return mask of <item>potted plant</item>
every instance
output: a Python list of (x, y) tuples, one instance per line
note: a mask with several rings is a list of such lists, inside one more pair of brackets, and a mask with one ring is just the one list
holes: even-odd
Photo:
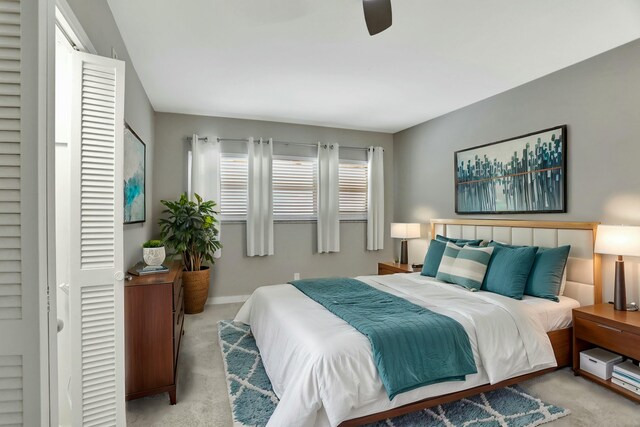
[(149, 266), (160, 266), (164, 261), (166, 257), (165, 249), (164, 244), (161, 240), (149, 240), (143, 244), (143, 258), (145, 263)]
[(213, 265), (214, 261), (213, 253), (222, 247), (218, 237), (219, 230), (216, 225), (218, 221), (214, 216), (219, 213), (213, 209), (217, 204), (212, 201), (204, 201), (199, 195), (195, 193), (195, 201), (190, 201), (185, 193), (181, 195), (178, 201), (160, 201), (167, 208), (162, 212), (168, 217), (159, 219), (162, 241), (177, 254), (181, 254), (184, 271), (182, 278), (184, 289), (185, 314), (193, 314), (202, 312), (208, 297), (210, 278), (210, 267), (203, 264), (208, 261)]

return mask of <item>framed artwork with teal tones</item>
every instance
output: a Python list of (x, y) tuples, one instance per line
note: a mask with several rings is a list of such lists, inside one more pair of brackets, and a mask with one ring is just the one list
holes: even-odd
[(455, 178), (455, 210), (457, 214), (521, 214), (544, 213), (565, 213), (567, 209), (567, 178), (566, 174), (567, 156), (567, 125), (562, 125), (512, 138), (454, 152)]
[(125, 124), (124, 137), (124, 165), (123, 169), (124, 181), (124, 224), (140, 223), (144, 222), (146, 218), (145, 195), (146, 161), (146, 146), (141, 139), (128, 124)]

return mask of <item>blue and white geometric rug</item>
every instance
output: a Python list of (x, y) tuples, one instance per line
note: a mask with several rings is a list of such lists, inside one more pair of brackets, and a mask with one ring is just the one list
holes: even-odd
[[(431, 408), (419, 411), (373, 424), (370, 427), (500, 427), (532, 427), (547, 423), (568, 415), (570, 411), (544, 402), (526, 393), (519, 386), (512, 386)], [(220, 321), (218, 325), (219, 341), (223, 356), (229, 395), (235, 426), (247, 427), (252, 426), (265, 426), (278, 403), (278, 399), (272, 389), (270, 381), (264, 369), (257, 346), (248, 326), (230, 321)]]

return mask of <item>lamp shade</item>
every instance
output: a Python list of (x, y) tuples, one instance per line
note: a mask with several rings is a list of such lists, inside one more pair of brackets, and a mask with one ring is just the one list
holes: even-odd
[(418, 238), (421, 236), (420, 231), (420, 223), (391, 223), (391, 237), (394, 238), (408, 239), (411, 238)]
[(598, 228), (594, 253), (602, 254), (640, 257), (640, 227), (636, 226), (608, 225), (599, 225)]

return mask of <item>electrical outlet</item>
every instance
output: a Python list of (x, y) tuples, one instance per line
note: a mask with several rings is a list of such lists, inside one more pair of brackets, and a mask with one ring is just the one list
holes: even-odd
[(300, 280), (300, 273), (294, 273), (294, 280)]

